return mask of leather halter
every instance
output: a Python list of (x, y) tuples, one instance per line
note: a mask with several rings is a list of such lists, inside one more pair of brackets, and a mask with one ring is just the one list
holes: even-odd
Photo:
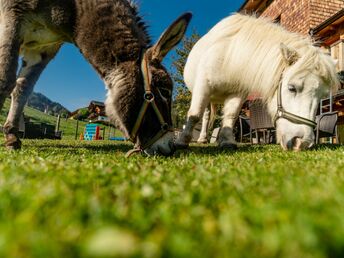
[[(141, 67), (141, 71), (144, 83), (144, 90), (145, 92), (143, 96), (144, 101), (138, 115), (137, 119), (131, 132), (129, 140), (135, 143), (137, 138), (138, 132), (141, 126), (149, 106), (153, 106), (152, 107), (160, 123), (161, 127), (160, 131), (151, 139), (146, 143), (144, 145), (136, 146), (132, 152), (138, 152), (143, 150), (149, 147), (153, 144), (165, 134), (169, 131), (171, 131), (170, 126), (165, 121), (156, 103), (154, 95), (151, 88), (151, 83), (152, 75), (149, 66), (147, 57), (146, 52), (143, 52), (142, 55)], [(133, 153), (128, 153), (127, 156), (129, 156)]]
[(281, 78), (277, 91), (277, 112), (274, 118), (273, 123), (274, 121), (274, 125), (276, 128), (276, 123), (279, 118), (283, 118), (288, 120), (291, 122), (298, 124), (303, 124), (311, 127), (314, 128), (317, 126), (317, 123), (312, 120), (296, 115), (287, 111), (283, 108), (282, 101), (282, 78)]

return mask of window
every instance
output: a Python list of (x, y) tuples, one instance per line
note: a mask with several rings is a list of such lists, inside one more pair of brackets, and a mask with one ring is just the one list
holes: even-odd
[(344, 87), (344, 40), (339, 40), (341, 41), (337, 42), (331, 46), (331, 55), (334, 59), (338, 60), (337, 66), (336, 66), (341, 83), (341, 89), (343, 89)]
[(338, 60), (337, 67), (338, 72), (343, 71), (344, 71), (344, 40), (341, 40), (335, 43), (331, 46), (331, 55), (334, 59)]

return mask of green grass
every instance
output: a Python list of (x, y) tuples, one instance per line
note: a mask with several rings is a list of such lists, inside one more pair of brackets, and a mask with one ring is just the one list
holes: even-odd
[[(56, 126), (57, 117), (49, 115), (42, 112), (33, 108), (26, 106), (25, 107), (24, 112), (25, 116), (26, 116), (30, 117), (30, 121), (35, 122), (41, 122), (45, 123)], [(63, 132), (63, 138), (66, 139), (74, 139), (75, 136), (76, 126), (77, 121), (69, 119), (61, 119), (60, 126), (60, 130), (64, 131)], [(10, 100), (6, 100), (6, 101), (3, 108), (0, 113), (0, 124), (4, 124), (5, 123), (10, 104)], [(79, 127), (78, 134), (79, 134), (83, 131), (84, 127), (86, 124), (86, 122), (79, 121)]]
[(171, 158), (134, 156), (128, 160), (123, 155), (130, 149), (130, 145), (108, 142), (46, 141), (25, 141), (22, 152), (8, 152), (0, 148), (0, 257), (150, 257), (310, 257), (344, 257), (344, 146), (321, 146), (314, 150), (298, 153), (280, 151), (280, 146), (241, 146), (237, 152), (223, 152), (212, 146), (193, 146), (187, 151), (181, 151)]
[[(25, 106), (24, 112), (25, 116), (30, 117), (30, 122), (40, 122), (49, 124), (55, 126), (57, 121), (57, 117), (46, 114), (40, 111), (30, 107)], [(77, 122), (76, 120), (62, 118), (60, 121), (60, 130), (63, 131), (63, 136), (62, 134), (63, 139), (73, 140), (75, 137)], [(5, 122), (10, 105), (10, 101), (8, 98), (5, 103), (3, 108), (0, 113), (0, 123), (2, 126)], [(78, 134), (78, 138), (83, 131), (87, 122), (79, 121)], [(108, 137), (109, 127), (105, 126), (104, 125), (105, 129), (105, 136)], [(118, 136), (122, 136), (122, 132), (121, 134), (117, 129), (114, 135)]]

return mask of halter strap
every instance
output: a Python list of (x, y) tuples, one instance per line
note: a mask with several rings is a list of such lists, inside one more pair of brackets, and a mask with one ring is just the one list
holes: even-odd
[(283, 118), (288, 120), (294, 123), (300, 124), (304, 124), (314, 128), (317, 126), (317, 123), (312, 120), (296, 115), (287, 111), (283, 108), (282, 101), (282, 78), (281, 78), (277, 91), (277, 111), (273, 121), (274, 122), (274, 126), (276, 127), (276, 123), (279, 118)]
[(159, 121), (161, 126), (161, 130), (151, 139), (146, 143), (136, 148), (136, 152), (141, 151), (146, 148), (150, 146), (170, 130), (169, 126), (165, 121), (156, 103), (154, 94), (151, 89), (151, 82), (152, 76), (151, 72), (149, 68), (148, 60), (145, 50), (142, 54), (141, 69), (144, 85), (144, 90), (145, 92), (143, 97), (144, 101), (138, 115), (137, 119), (131, 132), (129, 140), (133, 142), (136, 142), (138, 132), (142, 124), (145, 115), (150, 105), (151, 105)]

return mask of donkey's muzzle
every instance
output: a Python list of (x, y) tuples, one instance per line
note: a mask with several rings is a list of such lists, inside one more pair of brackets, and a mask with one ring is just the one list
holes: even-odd
[(158, 147), (158, 154), (164, 156), (168, 157), (173, 155), (175, 153), (176, 149), (176, 148), (172, 140), (168, 143), (169, 150), (168, 148), (168, 150)]
[(143, 150), (148, 155), (152, 156), (153, 155), (170, 156), (174, 154), (176, 150), (175, 146), (173, 142), (173, 137), (174, 133), (172, 132), (168, 132), (165, 134), (153, 144), (149, 147)]

